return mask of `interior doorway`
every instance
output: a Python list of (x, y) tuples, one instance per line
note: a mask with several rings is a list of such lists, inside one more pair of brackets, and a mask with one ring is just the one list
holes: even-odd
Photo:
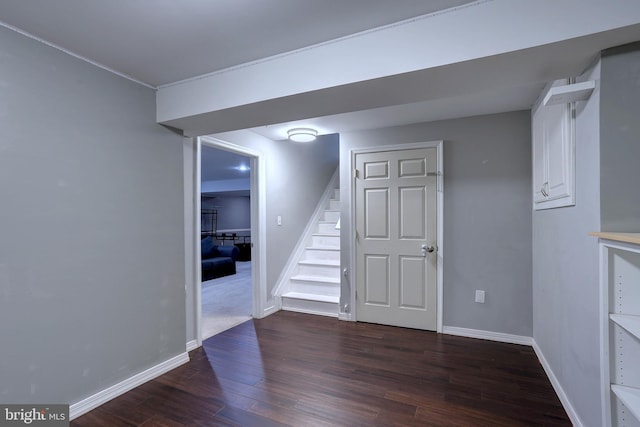
[(203, 144), (201, 148), (200, 165), (200, 200), (201, 310), (201, 337), (204, 340), (252, 318), (253, 304), (251, 281), (251, 207), (250, 199), (251, 187), (251, 157)]
[[(193, 193), (195, 213), (194, 269), (195, 331), (197, 345), (213, 333), (220, 332), (253, 317), (264, 317), (264, 301), (266, 297), (264, 270), (263, 232), (264, 228), (264, 165), (260, 154), (250, 149), (208, 137), (196, 138), (196, 156)], [(226, 266), (213, 273), (209, 266), (203, 267), (203, 239), (208, 237), (209, 245), (219, 246), (220, 255), (230, 256), (229, 249), (236, 246), (235, 261), (235, 273)], [(237, 167), (236, 172), (244, 173), (245, 178), (231, 175), (227, 182), (207, 185), (207, 181), (225, 181), (225, 179), (212, 179), (213, 175), (207, 172), (208, 149), (213, 149), (218, 158), (227, 158), (226, 167)], [(202, 206), (209, 212), (218, 211), (215, 226), (210, 223), (211, 218), (202, 220)], [(238, 209), (243, 210), (245, 224), (240, 227), (224, 219), (238, 219)], [(220, 305), (229, 303), (232, 307), (234, 298), (242, 307), (242, 319), (231, 308)], [(244, 161), (244, 164), (231, 164), (229, 155)], [(211, 302), (219, 303), (216, 308)]]

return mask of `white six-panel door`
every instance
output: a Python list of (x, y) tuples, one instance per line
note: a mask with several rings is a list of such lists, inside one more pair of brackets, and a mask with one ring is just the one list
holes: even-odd
[(430, 330), (437, 330), (437, 174), (438, 161), (436, 148), (415, 149), (356, 154), (355, 202), (356, 232), (356, 280), (357, 320), (367, 322)]

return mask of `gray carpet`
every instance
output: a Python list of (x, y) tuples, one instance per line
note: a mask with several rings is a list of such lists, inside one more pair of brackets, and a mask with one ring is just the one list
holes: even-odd
[(208, 338), (246, 321), (252, 318), (251, 262), (236, 262), (237, 274), (207, 281), (202, 283), (202, 339)]

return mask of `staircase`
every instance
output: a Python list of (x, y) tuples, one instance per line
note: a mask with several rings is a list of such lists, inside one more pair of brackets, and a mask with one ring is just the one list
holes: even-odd
[(292, 262), (296, 263), (291, 269), (291, 274), (285, 279), (280, 296), (281, 300), (281, 308), (284, 310), (336, 317), (339, 313), (340, 283), (340, 231), (337, 225), (339, 221), (340, 213), (339, 189), (333, 189), (328, 198), (324, 203), (324, 208), (317, 216), (310, 228), (311, 233), (306, 233), (303, 250), (299, 251), (296, 259)]

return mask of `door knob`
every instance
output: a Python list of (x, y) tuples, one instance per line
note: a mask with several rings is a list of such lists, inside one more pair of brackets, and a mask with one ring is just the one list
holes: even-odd
[(426, 244), (422, 244), (424, 245), (421, 245), (421, 254), (424, 258), (427, 255), (425, 254), (434, 252), (436, 249), (436, 247), (432, 245), (433, 246), (427, 246)]

